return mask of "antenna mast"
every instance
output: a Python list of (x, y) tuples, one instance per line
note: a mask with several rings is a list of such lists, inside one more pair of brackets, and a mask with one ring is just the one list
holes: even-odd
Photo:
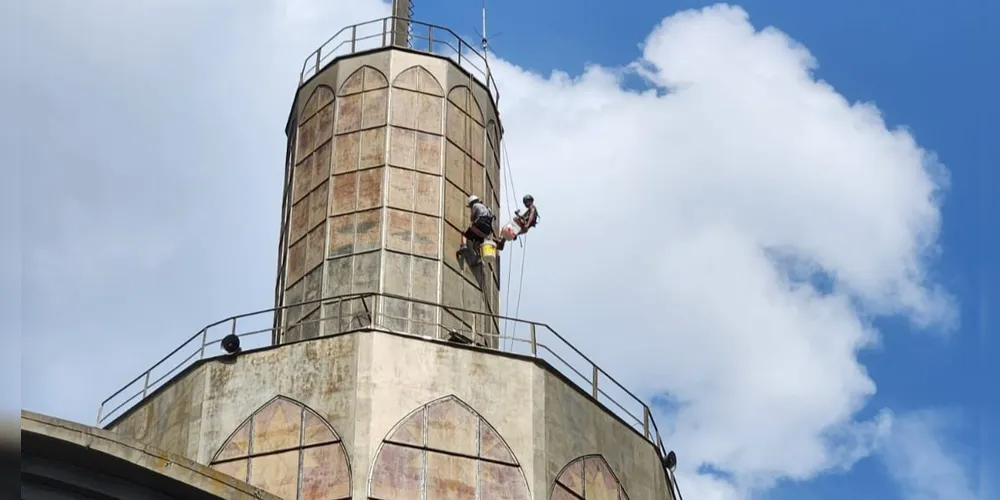
[(486, 12), (486, 0), (482, 0), (482, 32), (481, 30), (482, 37), (481, 41), (485, 66), (486, 64), (487, 79), (489, 79), (490, 71), (488, 60), (488, 44), (487, 35)]
[(487, 35), (486, 14), (486, 0), (482, 0), (482, 32), (481, 30), (482, 38), (482, 47), (485, 53), (488, 50)]

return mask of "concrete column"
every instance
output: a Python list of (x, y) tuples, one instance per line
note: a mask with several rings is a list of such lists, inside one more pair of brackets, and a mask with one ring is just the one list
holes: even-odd
[(392, 45), (398, 47), (409, 48), (408, 35), (409, 32), (411, 0), (393, 0), (392, 16), (396, 18), (393, 23), (392, 34)]

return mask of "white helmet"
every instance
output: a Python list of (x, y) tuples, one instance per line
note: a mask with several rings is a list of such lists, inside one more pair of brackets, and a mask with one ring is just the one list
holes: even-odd
[(481, 200), (475, 195), (470, 195), (468, 199), (468, 206), (472, 206), (475, 203), (479, 202)]

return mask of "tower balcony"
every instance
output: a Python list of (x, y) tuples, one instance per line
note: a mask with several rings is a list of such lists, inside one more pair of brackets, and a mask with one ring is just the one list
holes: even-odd
[(303, 85), (329, 65), (343, 57), (390, 48), (401, 49), (448, 59), (466, 71), (486, 88), (494, 103), (498, 103), (500, 97), (498, 88), (490, 70), (486, 54), (478, 47), (467, 42), (449, 28), (413, 20), (406, 17), (389, 16), (352, 25), (345, 27), (332, 36), (304, 60), (299, 77), (299, 86)]
[[(668, 453), (650, 407), (548, 325), (387, 294), (369, 293), (333, 297), (230, 317), (206, 326), (101, 403), (96, 425), (218, 469), (282, 497), (288, 497), (251, 473), (224, 468), (232, 462), (219, 461), (250, 417), (279, 397), (303, 403), (303, 415), (318, 415), (327, 420), (352, 463), (348, 488), (355, 498), (389, 498), (364, 488), (377, 488), (380, 470), (379, 455), (396, 445), (406, 418), (431, 418), (435, 411), (410, 409), (453, 400), (480, 418), (481, 429), (492, 429), (508, 447), (500, 464), (515, 465), (523, 471), (526, 494), (503, 498), (557, 499), (562, 489), (589, 498), (573, 488), (588, 482), (586, 470), (605, 477), (602, 487), (618, 488), (615, 498), (675, 499), (672, 476), (662, 465)], [(431, 317), (461, 319), (447, 324), (422, 322), (410, 316), (398, 316), (382, 306), (389, 301), (404, 301), (441, 311)], [(273, 318), (287, 312), (283, 308), (319, 306), (320, 316), (288, 326), (275, 325)], [(312, 329), (333, 334), (310, 337), (274, 329)], [(417, 424), (417, 432), (431, 437), (433, 423)], [(274, 345), (275, 336), (306, 339)], [(476, 444), (464, 452), (448, 451), (475, 457)], [(387, 475), (405, 477), (402, 470)]]

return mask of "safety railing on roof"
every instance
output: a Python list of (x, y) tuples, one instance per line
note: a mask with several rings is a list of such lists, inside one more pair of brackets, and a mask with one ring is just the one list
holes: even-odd
[[(208, 325), (102, 402), (98, 411), (97, 424), (100, 428), (119, 417), (169, 381), (174, 374), (207, 357), (224, 356), (221, 345), (222, 339), (229, 334), (239, 336), (244, 349), (252, 348), (254, 337), (258, 347), (270, 346), (272, 338), (282, 338), (288, 341), (326, 337), (362, 330), (378, 330), (445, 342), (459, 339), (483, 348), (543, 360), (653, 444), (662, 459), (666, 454), (660, 432), (646, 404), (546, 324), (484, 313), (390, 294), (364, 293), (321, 299), (231, 317)], [(313, 310), (301, 320), (275, 328), (274, 314), (302, 316), (302, 311)]]
[(336, 58), (360, 52), (393, 46), (397, 33), (407, 37), (406, 48), (452, 59), (461, 67), (468, 71), (485, 85), (495, 102), (499, 103), (499, 92), (488, 65), (487, 56), (448, 28), (396, 17), (387, 17), (345, 27), (325, 42), (304, 61), (300, 74), (300, 85), (316, 75)]

